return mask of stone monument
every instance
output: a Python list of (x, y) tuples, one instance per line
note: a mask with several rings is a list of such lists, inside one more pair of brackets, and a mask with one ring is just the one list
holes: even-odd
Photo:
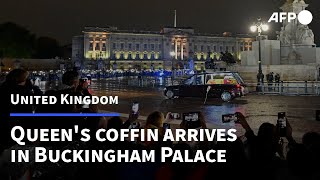
[[(283, 25), (280, 32), (278, 32), (278, 39), (281, 43), (281, 64), (303, 64), (310, 63), (312, 60), (311, 54), (316, 53), (316, 50), (314, 40), (314, 35), (312, 30), (306, 25), (301, 24), (298, 20), (298, 18), (290, 22), (286, 21), (283, 21)], [(301, 11), (305, 10), (309, 5), (303, 0), (287, 0), (285, 4), (280, 8), (284, 12), (293, 12), (298, 15)]]
[[(267, 74), (271, 72), (279, 73), (282, 80), (287, 81), (309, 81), (320, 80), (320, 48), (317, 48), (314, 42), (314, 32), (306, 25), (301, 24), (298, 19), (290, 21), (284, 21), (282, 25), (281, 30), (277, 32), (277, 40), (261, 40), (260, 45), (259, 45), (258, 41), (253, 42), (252, 47), (252, 51), (247, 51), (241, 52), (241, 66), (237, 66), (232, 70), (240, 72), (245, 81), (256, 82), (256, 75), (259, 68), (259, 47), (261, 50), (261, 61), (263, 74)], [(309, 5), (303, 0), (288, 0), (279, 8), (284, 12), (293, 12), (298, 15), (301, 11), (305, 10)]]

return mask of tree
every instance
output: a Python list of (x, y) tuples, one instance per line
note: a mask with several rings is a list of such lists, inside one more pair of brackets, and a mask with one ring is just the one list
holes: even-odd
[(219, 58), (223, 61), (227, 63), (227, 65), (231, 65), (236, 63), (236, 61), (232, 54), (226, 51), (225, 53), (221, 52), (221, 57)]
[(72, 44), (68, 44), (66, 45), (65, 45), (61, 47), (60, 48), (61, 55), (62, 59), (68, 59), (72, 57)]
[(209, 59), (211, 60), (207, 60), (205, 63), (205, 68), (208, 69), (216, 69), (216, 64), (214, 60), (215, 59)]
[(0, 24), (0, 49), (2, 57), (13, 58), (30, 58), (34, 52), (34, 49), (35, 35), (30, 33), (30, 31), (25, 28), (18, 25), (10, 22), (5, 22), (7, 23)]
[(61, 49), (57, 40), (49, 37), (39, 37), (36, 42), (36, 52), (35, 56), (36, 58), (45, 59), (49, 59), (57, 57), (61, 57), (62, 55), (62, 49)]

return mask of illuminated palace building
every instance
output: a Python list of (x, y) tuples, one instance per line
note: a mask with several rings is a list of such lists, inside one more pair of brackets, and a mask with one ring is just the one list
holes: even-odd
[(193, 60), (193, 68), (200, 70), (205, 68), (205, 62), (210, 59), (219, 60), (221, 52), (230, 52), (236, 59), (240, 59), (240, 51), (248, 51), (252, 49), (252, 44), (253, 38), (245, 35), (232, 36), (230, 33), (224, 33), (220, 35), (198, 34), (191, 28), (165, 27), (160, 32), (138, 31), (125, 31), (119, 30), (115, 27), (100, 28), (96, 27), (86, 27), (82, 35), (73, 37), (72, 53), (72, 57), (74, 65), (80, 68), (99, 69), (121, 69), (125, 70), (132, 69), (167, 69), (169, 70), (178, 68), (183, 69), (188, 69), (189, 61)]

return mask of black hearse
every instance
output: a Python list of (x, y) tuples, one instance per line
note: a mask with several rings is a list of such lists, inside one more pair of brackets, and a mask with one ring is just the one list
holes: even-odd
[(237, 97), (241, 97), (244, 93), (244, 89), (245, 85), (243, 80), (237, 72), (230, 72), (224, 71), (226, 72), (222, 72), (202, 73), (193, 75), (188, 78), (179, 85), (169, 86), (164, 89), (164, 94), (167, 98), (171, 99), (177, 97), (203, 97), (214, 98), (220, 98), (224, 101), (229, 101)]

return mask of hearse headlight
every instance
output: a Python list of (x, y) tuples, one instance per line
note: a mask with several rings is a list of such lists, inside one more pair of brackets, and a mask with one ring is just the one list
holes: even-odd
[(168, 90), (166, 89), (168, 88), (164, 88), (164, 91)]

